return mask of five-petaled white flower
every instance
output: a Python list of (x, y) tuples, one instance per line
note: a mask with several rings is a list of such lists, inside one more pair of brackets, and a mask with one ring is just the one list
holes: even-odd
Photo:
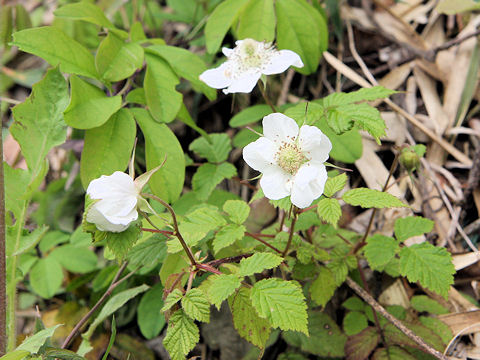
[(317, 198), (322, 195), (327, 177), (327, 173), (324, 163), (328, 158), (332, 145), (328, 137), (321, 132), (317, 127), (304, 125), (300, 129), (294, 120), (280, 113), (273, 113), (263, 118), (263, 128), (264, 136), (246, 146), (243, 150), (243, 157), (247, 164), (254, 169), (263, 173), (260, 185), (266, 197), (273, 200), (277, 200), (290, 195), (292, 204), (300, 208), (306, 208)]
[(235, 49), (222, 48), (222, 51), (227, 58), (225, 62), (217, 68), (208, 70), (204, 72), (200, 75), (200, 79), (212, 88), (223, 89), (224, 94), (232, 93), (247, 93), (251, 92), (262, 75), (269, 75), (281, 73), (291, 66), (303, 67), (304, 65), (299, 55), (290, 50), (277, 50), (269, 43), (256, 41), (252, 39), (237, 40)]

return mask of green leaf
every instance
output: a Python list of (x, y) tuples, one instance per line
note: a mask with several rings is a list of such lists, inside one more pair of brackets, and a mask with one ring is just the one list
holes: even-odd
[(144, 83), (145, 96), (150, 113), (156, 121), (164, 123), (172, 122), (175, 118), (181, 107), (183, 96), (176, 90), (176, 86), (179, 84), (179, 80), (175, 73), (167, 62), (160, 57), (146, 53), (147, 68)]
[(101, 89), (85, 81), (74, 75), (70, 76), (71, 96), (71, 101), (64, 113), (65, 122), (72, 127), (79, 129), (88, 129), (97, 127), (102, 125), (116, 112), (120, 109), (122, 100), (121, 96), (108, 97)]
[(425, 295), (418, 295), (412, 297), (410, 301), (412, 306), (416, 311), (421, 312), (426, 312), (437, 315), (448, 314), (450, 311), (435, 300)]
[(374, 353), (372, 357), (372, 360), (416, 360), (417, 358), (413, 356), (408, 352), (402, 348), (397, 346), (390, 346), (389, 345), (388, 350), (385, 348), (378, 348)]
[(330, 197), (334, 195), (337, 192), (343, 189), (347, 181), (347, 177), (345, 173), (343, 173), (339, 175), (334, 177), (330, 177), (328, 178), (326, 184), (325, 182), (324, 194), (325, 196)]
[(19, 143), (28, 166), (33, 178), (42, 172), (46, 156), (50, 149), (65, 142), (66, 136), (66, 125), (63, 119), (63, 111), (66, 107), (68, 102), (68, 96), (67, 85), (63, 77), (58, 68), (53, 68), (48, 71), (43, 79), (38, 83), (34, 85), (31, 95), (22, 103), (14, 107), (12, 110), (15, 121), (10, 127), (10, 131), (12, 135)]
[(136, 104), (142, 105), (146, 105), (145, 92), (143, 88), (137, 88), (128, 92), (128, 93), (125, 99), (126, 102)]
[(337, 199), (329, 198), (323, 198), (318, 202), (317, 213), (320, 218), (336, 227), (339, 220), (342, 214), (340, 205)]
[(145, 109), (130, 109), (138, 123), (145, 137), (146, 147), (146, 162), (148, 171), (162, 164), (166, 155), (166, 161), (163, 167), (154, 174), (149, 181), (149, 185), (153, 193), (165, 201), (172, 203), (177, 199), (182, 191), (185, 177), (185, 157), (181, 146), (178, 140), (171, 130), (164, 124), (157, 124)]
[(365, 255), (371, 268), (375, 270), (379, 269), (380, 270), (389, 263), (399, 249), (399, 243), (394, 238), (386, 236), (379, 234), (375, 234), (367, 239), (367, 244), (364, 248)]
[(116, 29), (113, 25), (106, 17), (103, 12), (101, 8), (93, 4), (86, 1), (82, 1), (76, 3), (68, 4), (61, 7), (54, 11), (54, 15), (57, 17), (70, 19), (73, 20), (79, 20), (88, 22), (104, 27), (108, 29)]
[(275, 3), (276, 8), (277, 26), (277, 45), (279, 49), (288, 49), (297, 53), (301, 58), (305, 67), (296, 70), (303, 74), (307, 75), (316, 71), (322, 51), (321, 46), (322, 39), (319, 37), (328, 33), (325, 22), (315, 9), (301, 0), (277, 0)]
[(106, 242), (108, 247), (113, 253), (118, 260), (124, 259), (141, 235), (142, 231), (139, 223), (132, 223), (127, 229), (122, 232), (116, 233), (110, 232), (106, 232), (105, 235)]
[(126, 304), (130, 300), (149, 289), (149, 286), (144, 284), (139, 286), (122, 291), (111, 297), (106, 303), (103, 307), (98, 315), (93, 322), (89, 327), (87, 332), (82, 335), (85, 339), (89, 339), (92, 335), (97, 326), (101, 324), (104, 320), (110, 316), (116, 311)]
[(230, 119), (229, 124), (230, 127), (238, 127), (254, 123), (260, 120), (265, 116), (272, 112), (271, 108), (265, 104), (257, 104), (259, 105), (254, 105), (246, 108), (236, 114)]
[(178, 76), (187, 80), (191, 83), (194, 90), (201, 92), (210, 100), (216, 100), (216, 89), (210, 87), (199, 79), (199, 75), (208, 69), (207, 68), (203, 60), (197, 55), (185, 49), (176, 46), (160, 45), (155, 45), (148, 47), (148, 50), (160, 56), (168, 62), (168, 63)]
[(164, 302), (164, 306), (161, 309), (162, 313), (170, 309), (183, 298), (183, 294), (181, 290), (177, 288), (176, 288), (171, 292), (169, 293)]
[(52, 251), (48, 256), (54, 258), (66, 269), (71, 272), (76, 273), (82, 274), (87, 273), (96, 269), (98, 260), (96, 255), (94, 252), (87, 248), (78, 247), (70, 244), (64, 245), (57, 248)]
[(44, 329), (38, 332), (32, 336), (25, 339), (16, 349), (16, 351), (27, 351), (31, 353), (37, 353), (43, 345), (44, 345), (48, 338), (52, 337), (55, 331), (59, 327), (63, 324), (59, 324), (54, 326)]
[(377, 190), (365, 188), (358, 188), (347, 191), (341, 198), (347, 203), (356, 206), (360, 206), (364, 208), (372, 208), (401, 207), (409, 207), (400, 200), (394, 196), (388, 193)]
[(209, 323), (210, 319), (210, 304), (207, 299), (204, 293), (198, 288), (194, 288), (186, 292), (185, 296), (181, 299), (182, 308), (187, 315), (194, 320), (196, 320)]
[(357, 311), (364, 312), (365, 310), (366, 304), (359, 298), (355, 296), (351, 296), (353, 297), (348, 298), (342, 305), (345, 309), (353, 311)]
[(355, 311), (349, 311), (345, 316), (343, 320), (343, 328), (346, 335), (351, 336), (359, 333), (363, 330), (367, 328), (368, 324), (367, 317), (363, 313)]
[(136, 43), (125, 43), (124, 40), (117, 36), (115, 33), (109, 32), (105, 39), (100, 44), (95, 59), (96, 68), (102, 79), (114, 82), (125, 79), (134, 74), (134, 72), (142, 67), (144, 58), (144, 52), (142, 47)]
[(345, 355), (344, 348), (347, 338), (341, 331), (336, 322), (329, 317), (326, 313), (315, 311), (309, 311), (308, 316), (308, 332), (310, 336), (303, 334), (289, 331), (282, 334), (287, 343), (292, 346), (299, 347), (304, 352), (320, 356), (321, 357), (328, 357), (343, 358)]
[(229, 154), (232, 149), (231, 141), (228, 135), (224, 133), (220, 133), (218, 134), (208, 134), (211, 142), (207, 141), (204, 137), (200, 137), (194, 140), (189, 146), (189, 150), (193, 151), (201, 157), (206, 158), (209, 162), (214, 163), (219, 163), (227, 160)]
[(169, 353), (172, 360), (176, 360), (185, 359), (185, 357), (194, 347), (199, 340), (199, 332), (198, 328), (190, 317), (185, 314), (182, 310), (179, 310), (170, 317), (167, 333), (163, 341), (163, 344), (165, 348)]
[(250, 0), (243, 9), (239, 17), (237, 32), (236, 31), (238, 39), (244, 39), (249, 38), (260, 41), (273, 42), (275, 35), (275, 28), (276, 22), (274, 10), (274, 0)]
[(304, 296), (301, 287), (294, 282), (272, 278), (262, 280), (256, 283), (252, 288), (251, 297), (252, 303), (260, 316), (269, 320), (273, 327), (278, 327), (283, 330), (293, 330), (302, 332), (308, 336), (306, 304)]
[(227, 200), (223, 206), (223, 210), (229, 215), (230, 220), (236, 224), (243, 224), (247, 219), (250, 213), (250, 209), (249, 205), (245, 202), (241, 200)]
[(242, 259), (240, 262), (240, 268), (237, 276), (249, 276), (254, 274), (259, 273), (267, 269), (271, 269), (275, 268), (281, 264), (284, 258), (272, 253), (264, 253), (260, 252), (262, 253), (257, 253), (247, 258)]
[(321, 266), (317, 277), (311, 285), (309, 289), (310, 295), (312, 300), (320, 306), (324, 307), (334, 294), (337, 287), (334, 277), (331, 271), (325, 266)]
[(108, 119), (106, 123), (101, 126), (91, 129), (86, 130), (83, 150), (81, 159), (80, 174), (83, 185), (85, 189), (91, 181), (98, 178), (102, 175), (110, 175), (116, 171), (123, 171), (127, 168), (134, 144), (136, 133), (136, 124), (130, 112), (125, 109), (120, 109)]
[[(30, 355), (30, 352), (25, 350), (14, 350), (16, 351), (9, 352), (0, 358), (0, 360), (21, 360), (25, 359), (27, 355)], [(2, 10), (5, 9), (5, 6), (4, 6)]]
[(181, 121), (193, 129), (206, 138), (209, 139), (209, 134), (199, 127), (192, 118), (188, 110), (183, 102), (182, 102), (180, 110), (178, 114), (177, 115), (177, 119)]
[(141, 242), (132, 248), (129, 252), (127, 256), (130, 265), (134, 267), (142, 266), (148, 268), (154, 267), (165, 260), (167, 254), (166, 249), (166, 237), (161, 234), (155, 234), (143, 242)]
[(192, 181), (193, 189), (197, 194), (199, 200), (206, 200), (218, 184), (225, 179), (228, 179), (236, 175), (237, 172), (235, 167), (229, 163), (222, 163), (218, 165), (214, 164), (207, 163), (200, 166), (197, 171), (194, 175)]
[(0, 10), (0, 45), (2, 48), (9, 49), (9, 42), (11, 41), (11, 37), (13, 28), (13, 6), (9, 5), (4, 5)]
[(397, 91), (384, 88), (383, 86), (376, 86), (368, 88), (363, 88), (359, 90), (353, 92), (347, 93), (334, 93), (322, 99), (322, 101), (325, 107), (337, 106), (344, 105), (366, 101), (371, 101), (386, 98), (398, 92)]
[(235, 275), (231, 274), (222, 274), (220, 275), (214, 275), (209, 278), (211, 283), (207, 294), (209, 301), (217, 307), (217, 309), (220, 309), (221, 303), (229, 297), (241, 284), (241, 279)]
[(226, 0), (218, 5), (209, 17), (205, 27), (205, 35), (206, 45), (208, 53), (215, 53), (221, 46), (223, 39), (237, 17), (241, 9), (244, 7), (248, 0)]
[(434, 225), (434, 221), (418, 216), (409, 216), (411, 217), (400, 218), (395, 221), (394, 232), (395, 230), (395, 236), (398, 241), (402, 242), (407, 239), (416, 236), (432, 231)]
[[(47, 349), (44, 354), (46, 357), (46, 359), (52, 359), (52, 358), (64, 360), (87, 360), (82, 356), (80, 356), (76, 353), (70, 350), (53, 348), (47, 348)], [(114, 325), (114, 321), (113, 319), (112, 325)], [(115, 332), (115, 330), (112, 331)], [(104, 360), (103, 357), (102, 360)]]
[(25, 206), (25, 201), (24, 196), (27, 191), (30, 179), (30, 175), (28, 171), (19, 168), (15, 169), (11, 167), (5, 162), (3, 162), (4, 175), (5, 179), (5, 205), (6, 211), (12, 212), (15, 218), (18, 219)]
[(62, 267), (54, 257), (49, 256), (45, 258), (39, 259), (30, 271), (30, 283), (34, 291), (41, 296), (46, 299), (53, 297), (60, 288), (63, 280), (63, 274)]
[[(164, 286), (167, 284), (168, 279), (171, 275), (180, 274), (183, 272), (187, 272), (190, 264), (188, 263), (183, 254), (179, 253), (180, 254), (169, 254), (163, 263), (159, 273), (161, 281)], [(182, 285), (187, 281), (188, 275), (184, 275), (182, 278)]]
[(143, 336), (148, 339), (152, 339), (158, 335), (165, 324), (165, 317), (160, 311), (163, 306), (163, 302), (162, 298), (163, 294), (163, 287), (161, 283), (157, 283), (157, 284), (144, 293), (137, 309), (137, 323)]
[(453, 282), (453, 276), (455, 269), (452, 263), (451, 254), (444, 248), (436, 247), (429, 243), (425, 242), (420, 244), (415, 244), (409, 247), (402, 248), (400, 252), (400, 269), (402, 276), (406, 276), (410, 282), (415, 282), (419, 281), (421, 285), (447, 298), (449, 289)]
[(448, 344), (453, 337), (453, 334), (449, 326), (437, 318), (422, 316), (420, 316), (419, 319), (422, 324), (437, 334), (441, 338), (444, 343), (444, 344)]
[(345, 347), (345, 351), (348, 360), (361, 360), (368, 359), (371, 353), (378, 345), (381, 339), (380, 335), (375, 327), (367, 327), (359, 333), (355, 335), (348, 338)]
[(228, 224), (220, 229), (215, 236), (213, 243), (213, 248), (215, 253), (239, 240), (243, 238), (246, 230), (245, 226), (236, 224)]
[(20, 239), (20, 242), (17, 250), (13, 254), (7, 253), (7, 257), (12, 256), (10, 255), (17, 256), (27, 252), (38, 244), (38, 243), (48, 231), (49, 227), (44, 225), (39, 227), (27, 235), (23, 235)]
[(251, 289), (247, 288), (240, 288), (233, 296), (229, 298), (229, 303), (233, 318), (233, 323), (240, 336), (261, 349), (264, 349), (271, 331), (271, 327), (268, 321), (260, 317), (257, 313), (255, 308), (254, 308), (250, 299), (251, 293)]
[(49, 26), (27, 29), (13, 34), (13, 45), (17, 46), (22, 51), (33, 54), (42, 58), (53, 66), (60, 64), (60, 70), (63, 72), (86, 76), (92, 78), (99, 78), (95, 67), (93, 55), (82, 45), (68, 36), (58, 27)]

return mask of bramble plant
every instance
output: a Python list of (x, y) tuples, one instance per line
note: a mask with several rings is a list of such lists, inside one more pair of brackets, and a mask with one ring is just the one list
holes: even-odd
[[(440, 320), (424, 316), (415, 322), (400, 305), (383, 308), (370, 296), (364, 273), (366, 267), (394, 278), (403, 278), (447, 299), (455, 270), (449, 252), (426, 241), (412, 245), (406, 240), (432, 231), (433, 221), (414, 215), (396, 219), (393, 234), (374, 233), (376, 209), (409, 208), (409, 203), (388, 193), (391, 177), (401, 161), (413, 178), (425, 149), (398, 148), (382, 191), (363, 187), (351, 188), (346, 167), (362, 155), (361, 131), (372, 136), (379, 144), (387, 126), (371, 101), (387, 98), (396, 92), (379, 86), (343, 93), (333, 93), (323, 98), (276, 106), (269, 96), (272, 76), (291, 68), (305, 75), (314, 74), (329, 40), (323, 9), (304, 0), (230, 0), (206, 1), (192, 13), (186, 4), (177, 20), (196, 23), (197, 46), (206, 47), (205, 53), (166, 44), (162, 38), (146, 36), (143, 28), (155, 28), (155, 16), (147, 12), (145, 24), (132, 21), (123, 25), (121, 15), (107, 17), (99, 6), (89, 2), (70, 3), (57, 8), (53, 25), (15, 31), (10, 45), (43, 59), (51, 66), (27, 99), (12, 110), (14, 120), (9, 130), (20, 146), (28, 168), (23, 170), (4, 165), (6, 186), (8, 355), (0, 359), (81, 359), (94, 348), (94, 331), (131, 300), (141, 295), (136, 312), (139, 329), (147, 340), (157, 336), (167, 324), (163, 345), (173, 359), (185, 359), (200, 340), (199, 324), (211, 321), (212, 306), (229, 308), (238, 334), (257, 348), (255, 356), (261, 358), (266, 348), (281, 336), (291, 349), (281, 359), (303, 359), (301, 352), (318, 356), (362, 360), (374, 353), (376, 359), (424, 358), (420, 350), (440, 358), (452, 334)], [(15, 317), (19, 282), (45, 300), (86, 285), (95, 294), (88, 309), (68, 329), (62, 347), (53, 347), (50, 339), (59, 325), (40, 330), (17, 347)], [(230, 117), (231, 132), (214, 133), (201, 128), (184, 95), (204, 96), (213, 103), (220, 88), (232, 102), (242, 93), (252, 93), (256, 86), (263, 96)], [(49, 184), (43, 196), (38, 190), (49, 170), (48, 152), (69, 139), (83, 139), (79, 172), (72, 180), (58, 179)], [(366, 231), (359, 233), (339, 227), (343, 205), (372, 209)], [(343, 329), (323, 310), (344, 283), (356, 293), (344, 301)], [(217, 188), (223, 181), (252, 175), (256, 177), (239, 181), (247, 190), (243, 197)], [(179, 122), (198, 134), (189, 144), (180, 143), (172, 125)], [(436, 301), (419, 294), (412, 306), (434, 314)], [(257, 204), (277, 209), (273, 219), (264, 219)], [(62, 286), (66, 272), (77, 274), (78, 283), (66, 288)], [(222, 49), (227, 59), (215, 57), (222, 44), (233, 44), (229, 29), (236, 40), (234, 49)], [(104, 358), (108, 355), (116, 335), (115, 320), (111, 321), (112, 337)], [(135, 19), (135, 3), (128, 8), (127, 17)], [(83, 222), (74, 216), (84, 203)], [(35, 213), (30, 213), (31, 202), (40, 203)], [(71, 155), (68, 166), (70, 172), (77, 160)], [(67, 349), (81, 332), (81, 342)], [(73, 29), (89, 36), (75, 36)]]

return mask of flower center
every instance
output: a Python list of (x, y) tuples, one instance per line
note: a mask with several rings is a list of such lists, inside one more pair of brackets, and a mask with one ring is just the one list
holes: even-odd
[(296, 173), (302, 165), (308, 161), (306, 157), (296, 144), (292, 143), (283, 143), (279, 148), (276, 155), (277, 163), (284, 171), (292, 175), (296, 174)]
[(237, 52), (238, 60), (238, 66), (243, 70), (254, 68), (261, 69), (265, 64), (269, 62), (271, 54), (273, 48), (268, 44), (250, 39), (245, 39), (239, 47)]

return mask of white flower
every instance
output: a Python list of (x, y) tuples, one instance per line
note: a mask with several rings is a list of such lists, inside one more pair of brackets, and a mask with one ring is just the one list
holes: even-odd
[(300, 208), (306, 208), (323, 193), (325, 183), (327, 179), (327, 173), (324, 163), (328, 158), (332, 146), (330, 140), (317, 127), (304, 125), (300, 129), (294, 120), (280, 113), (273, 113), (263, 118), (263, 126), (264, 136), (246, 146), (243, 150), (243, 157), (247, 164), (254, 169), (263, 173), (260, 185), (266, 197), (273, 200), (277, 200), (290, 195), (292, 204)]
[(133, 179), (128, 174), (117, 171), (108, 177), (104, 175), (97, 179), (91, 181), (87, 189), (87, 194), (91, 199), (98, 200), (88, 210), (86, 217), (87, 222), (93, 223), (100, 231), (121, 232), (127, 229), (132, 222), (138, 219), (137, 204), (140, 190), (136, 186)]
[(260, 42), (251, 39), (237, 40), (235, 49), (222, 48), (222, 51), (228, 60), (217, 68), (208, 70), (202, 73), (199, 78), (204, 82), (211, 87), (219, 89), (226, 88), (222, 91), (226, 94), (231, 93), (248, 93), (252, 91), (262, 74), (268, 75), (282, 73), (291, 66), (303, 67), (304, 65), (299, 55), (290, 50), (276, 50), (270, 43)]

